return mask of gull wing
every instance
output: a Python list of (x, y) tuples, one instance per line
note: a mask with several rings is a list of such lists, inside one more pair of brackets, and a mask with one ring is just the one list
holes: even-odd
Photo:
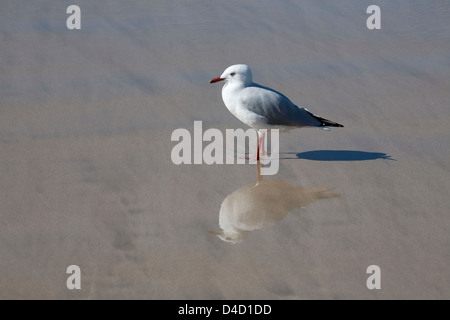
[(254, 84), (242, 90), (241, 95), (241, 102), (251, 111), (266, 118), (269, 125), (290, 126), (299, 127), (312, 126), (323, 127), (328, 126), (341, 127), (343, 126), (339, 124), (320, 117), (310, 112), (305, 108), (299, 107), (292, 102), (284, 95), (274, 90), (257, 84)]

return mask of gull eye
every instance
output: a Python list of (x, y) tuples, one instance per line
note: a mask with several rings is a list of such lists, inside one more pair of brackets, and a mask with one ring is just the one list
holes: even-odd
[(235, 74), (237, 73), (234, 72), (230, 73), (230, 76), (235, 76)]

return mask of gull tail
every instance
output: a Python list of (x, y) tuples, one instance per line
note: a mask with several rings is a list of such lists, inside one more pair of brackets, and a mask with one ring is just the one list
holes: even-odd
[(344, 127), (344, 126), (336, 122), (331, 121), (323, 118), (312, 113), (307, 110), (306, 110), (311, 116), (320, 122), (320, 127)]

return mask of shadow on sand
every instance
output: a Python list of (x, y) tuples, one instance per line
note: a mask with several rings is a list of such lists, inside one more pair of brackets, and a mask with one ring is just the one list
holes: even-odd
[(388, 155), (384, 153), (347, 150), (318, 150), (314, 151), (310, 151), (298, 153), (280, 153), (280, 155), (294, 155), (291, 157), (280, 157), (280, 159), (303, 159), (317, 161), (360, 161), (380, 159), (390, 160), (397, 161)]

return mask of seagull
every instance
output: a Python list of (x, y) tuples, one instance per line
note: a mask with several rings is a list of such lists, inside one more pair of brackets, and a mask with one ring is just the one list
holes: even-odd
[(244, 64), (237, 64), (229, 67), (218, 77), (212, 79), (209, 83), (216, 83), (221, 81), (225, 81), (222, 91), (222, 98), (229, 111), (241, 121), (256, 130), (258, 134), (257, 161), (260, 159), (260, 154), (264, 141), (264, 134), (259, 131), (261, 129), (278, 129), (281, 131), (285, 131), (296, 128), (309, 127), (318, 127), (327, 130), (331, 127), (343, 127), (343, 125), (323, 118), (310, 112), (308, 109), (296, 105), (288, 98), (280, 92), (253, 82), (253, 77), (250, 68)]

